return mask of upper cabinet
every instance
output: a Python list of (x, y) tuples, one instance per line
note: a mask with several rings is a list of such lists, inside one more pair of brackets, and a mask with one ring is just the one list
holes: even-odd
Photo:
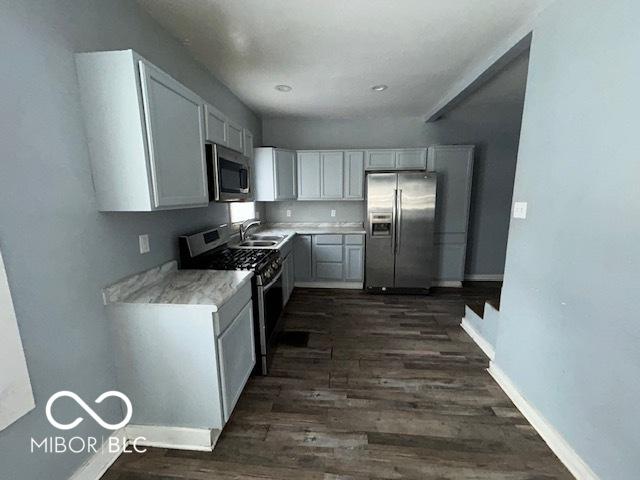
[(344, 163), (344, 198), (348, 200), (364, 200), (364, 151), (345, 151)]
[(365, 166), (365, 170), (369, 171), (384, 170), (424, 170), (427, 166), (427, 148), (414, 148), (412, 149), (390, 149), (368, 150), (366, 153)]
[(254, 150), (254, 137), (252, 133), (247, 129), (243, 129), (243, 152), (246, 157), (253, 159), (254, 153), (253, 148)]
[(289, 150), (279, 149), (271, 147), (254, 148), (255, 191), (254, 192), (256, 201), (272, 201), (291, 200), (296, 198), (297, 191), (296, 162), (295, 152)]
[(206, 103), (205, 109), (206, 141), (219, 144), (226, 146), (228, 143), (227, 135), (228, 123), (226, 116), (214, 107)]
[(244, 133), (242, 127), (230, 121), (227, 121), (227, 147), (238, 152), (243, 153), (244, 151), (243, 147), (244, 141)]
[(161, 209), (206, 206), (208, 202), (205, 151), (205, 125), (204, 102), (200, 97), (132, 51), (121, 51), (78, 54), (76, 60), (94, 181), (99, 209), (103, 211), (151, 211)]
[(298, 200), (363, 200), (364, 169), (363, 167), (364, 151), (297, 151), (298, 183)]

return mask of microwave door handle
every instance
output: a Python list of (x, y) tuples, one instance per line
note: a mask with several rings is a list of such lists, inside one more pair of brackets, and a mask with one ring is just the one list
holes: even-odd
[(213, 149), (212, 167), (214, 180), (213, 185), (214, 183), (214, 197), (215, 201), (220, 201), (220, 187), (219, 183), (220, 179), (219, 170), (219, 160), (218, 156), (217, 145), (214, 144)]

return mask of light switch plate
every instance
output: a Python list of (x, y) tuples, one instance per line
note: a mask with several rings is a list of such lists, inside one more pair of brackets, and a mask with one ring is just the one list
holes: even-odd
[(513, 213), (513, 217), (515, 218), (522, 219), (526, 219), (527, 215), (527, 202), (515, 202), (514, 204)]
[(289, 209), (286, 210), (286, 215), (287, 217), (291, 217), (291, 210)]
[(139, 235), (139, 249), (141, 254), (149, 253), (150, 249), (149, 236), (148, 234), (142, 234), (144, 235)]
[(332, 216), (330, 217), (336, 217), (336, 211), (335, 209), (331, 209), (330, 215)]

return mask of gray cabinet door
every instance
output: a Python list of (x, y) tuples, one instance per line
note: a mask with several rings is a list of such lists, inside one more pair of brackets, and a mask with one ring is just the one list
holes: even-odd
[(431, 169), (437, 172), (438, 185), (437, 189), (438, 195), (436, 210), (436, 233), (461, 233), (466, 232), (468, 227), (469, 209), (472, 181), (473, 167), (473, 147), (463, 146), (438, 146), (429, 148)]
[(456, 281), (463, 282), (466, 256), (466, 248), (473, 170), (474, 146), (434, 146), (429, 148), (428, 169), (437, 171), (437, 197), (435, 217), (435, 231), (438, 239), (436, 247), (436, 269), (435, 278), (439, 280)]
[(297, 152), (298, 183), (298, 200), (318, 200), (321, 196), (321, 161), (319, 152)]
[(155, 208), (208, 204), (208, 191), (206, 177), (206, 166), (204, 144), (205, 131), (204, 126), (204, 103), (199, 97), (168, 75), (144, 61), (139, 61), (150, 160)]
[(252, 313), (252, 303), (249, 301), (225, 331), (218, 338), (218, 350), (221, 388), (225, 423), (229, 419), (249, 375), (255, 364), (254, 331)]
[(396, 151), (396, 168), (399, 170), (422, 170), (426, 169), (426, 164), (427, 162), (425, 149), (406, 149)]
[(207, 141), (227, 146), (227, 120), (223, 113), (210, 105), (205, 105), (205, 114), (206, 136)]
[(300, 235), (295, 238), (294, 253), (295, 277), (295, 281), (308, 281), (312, 279), (312, 240), (311, 235)]
[(364, 247), (355, 245), (345, 245), (345, 280), (348, 281), (359, 282), (363, 281), (364, 263)]
[(243, 129), (243, 152), (246, 157), (253, 159), (254, 155), (254, 137), (252, 133), (247, 129)]
[(275, 181), (276, 191), (275, 200), (290, 200), (296, 198), (296, 188), (297, 184), (296, 177), (295, 154), (292, 151), (276, 149), (275, 154)]
[(227, 122), (227, 144), (228, 148), (235, 150), (242, 153), (244, 140), (243, 135), (244, 135), (242, 127), (232, 122)]
[(396, 164), (395, 159), (395, 151), (391, 150), (371, 150), (366, 152), (365, 167), (366, 170), (390, 170), (395, 169)]
[(321, 152), (321, 161), (322, 188), (321, 197), (324, 199), (343, 199), (344, 173), (344, 156), (343, 152)]
[(343, 281), (343, 263), (320, 262), (316, 262), (315, 269), (315, 279), (319, 281)]
[(364, 151), (346, 151), (344, 160), (345, 164), (344, 193), (344, 198), (351, 200), (364, 200)]

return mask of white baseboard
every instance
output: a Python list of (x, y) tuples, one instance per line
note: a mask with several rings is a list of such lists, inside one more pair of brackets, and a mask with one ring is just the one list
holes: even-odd
[(466, 318), (462, 318), (461, 326), (465, 331), (483, 351), (491, 361), (495, 358), (495, 351), (493, 346), (471, 325)]
[(458, 288), (462, 288), (462, 282), (460, 281), (433, 281), (432, 284), (433, 287), (441, 287)]
[(306, 288), (320, 288), (343, 289), (363, 289), (363, 282), (295, 282), (295, 287)]
[(465, 275), (465, 281), (503, 281), (505, 275), (501, 274), (473, 274), (469, 275)]
[(138, 439), (136, 443), (139, 446), (202, 451), (212, 451), (217, 441), (221, 431), (216, 429), (204, 429), (177, 427), (134, 425), (127, 425), (126, 431), (127, 438), (131, 441)]
[(96, 480), (100, 479), (108, 469), (118, 458), (126, 445), (125, 437), (126, 438), (125, 430), (121, 429), (113, 433), (111, 436), (120, 439), (118, 444), (120, 448), (116, 451), (110, 452), (108, 447), (110, 443), (108, 439), (103, 443), (99, 451), (94, 454), (75, 471), (69, 480)]
[(573, 475), (577, 480), (600, 480), (597, 476), (564, 438), (540, 412), (524, 398), (507, 375), (492, 361), (488, 370), (489, 373), (512, 401), (518, 409), (534, 428), (547, 444), (554, 453)]

